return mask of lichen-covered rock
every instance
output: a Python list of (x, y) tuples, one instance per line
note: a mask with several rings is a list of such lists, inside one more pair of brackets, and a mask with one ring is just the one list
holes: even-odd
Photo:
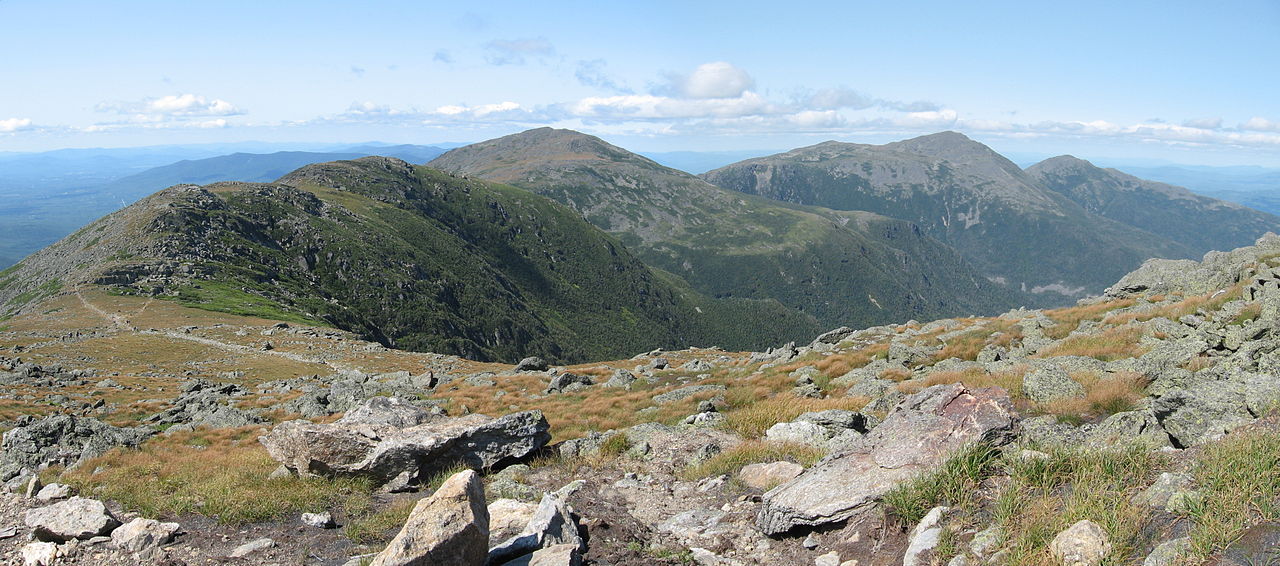
[(1060, 399), (1082, 397), (1085, 391), (1083, 386), (1071, 378), (1067, 371), (1056, 365), (1046, 365), (1029, 371), (1023, 378), (1023, 391), (1026, 396), (1036, 402), (1044, 403)]
[(1228, 382), (1212, 382), (1198, 385), (1190, 389), (1174, 391), (1156, 398), (1153, 404), (1153, 412), (1160, 424), (1177, 444), (1184, 447), (1197, 446), (1221, 437), (1238, 427), (1253, 421), (1254, 417), (1248, 411), (1246, 397), (1240, 385)]
[(904, 400), (875, 429), (845, 451), (828, 457), (796, 478), (766, 493), (757, 520), (757, 527), (767, 535), (777, 535), (798, 527), (813, 527), (844, 520), (876, 501), (896, 485), (944, 459), (953, 451), (969, 443), (980, 441), (1005, 442), (1015, 422), (1008, 393), (998, 388), (970, 390), (959, 384), (931, 386)]
[(1101, 526), (1089, 520), (1082, 520), (1056, 535), (1050, 545), (1050, 550), (1053, 556), (1064, 566), (1098, 566), (1111, 550), (1112, 546), (1106, 533)]

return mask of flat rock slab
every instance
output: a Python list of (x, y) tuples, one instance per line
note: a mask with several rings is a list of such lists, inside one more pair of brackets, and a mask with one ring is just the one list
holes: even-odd
[(840, 453), (828, 457), (796, 478), (766, 493), (757, 520), (757, 527), (768, 536), (778, 535), (799, 527), (814, 527), (847, 519), (868, 505), (873, 503), (898, 484), (932, 467), (966, 444), (985, 440), (1002, 441), (1013, 425), (1014, 419), (1008, 393), (998, 388), (968, 390), (959, 384), (933, 386), (909, 397), (895, 407), (882, 424)]
[(484, 487), (477, 474), (470, 469), (451, 476), (431, 497), (419, 500), (398, 535), (370, 562), (370, 566), (420, 566), (433, 565), (482, 566), (488, 554), (489, 532), (489, 517), (484, 496)]
[(543, 447), (550, 440), (549, 425), (540, 411), (526, 411), (497, 418), (476, 414), (455, 418), (448, 418), (405, 428), (385, 424), (351, 423), (318, 424), (307, 421), (291, 421), (283, 423), (259, 439), (273, 458), (300, 475), (329, 476), (365, 476), (383, 484), (407, 473), (411, 480), (420, 480), (459, 462), (474, 469), (489, 468), (505, 460), (523, 458)]
[(40, 540), (51, 542), (63, 542), (73, 539), (86, 539), (107, 534), (121, 524), (106, 508), (100, 501), (78, 497), (74, 497), (68, 500), (44, 507), (28, 510), (24, 516), (24, 523), (34, 530), (35, 537)]

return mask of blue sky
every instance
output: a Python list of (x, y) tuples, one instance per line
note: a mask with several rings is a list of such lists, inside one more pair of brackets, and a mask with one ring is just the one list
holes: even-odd
[(783, 149), (831, 139), (877, 143), (948, 129), (962, 131), (1007, 153), (1077, 154), (1089, 158), (1147, 158), (1194, 164), (1280, 164), (1280, 2), (917, 2), (756, 3), (752, 2), (293, 2), (276, 0), (203, 2), (0, 0), (0, 151), (244, 141), (429, 143), (477, 141), (542, 125), (575, 128), (641, 151)]

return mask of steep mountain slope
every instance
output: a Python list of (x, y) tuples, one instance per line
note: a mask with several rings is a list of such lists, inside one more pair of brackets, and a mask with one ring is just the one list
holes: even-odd
[(771, 302), (710, 300), (651, 270), (620, 245), (561, 205), (518, 189), (455, 177), (394, 159), (373, 157), (304, 167), (271, 184), (230, 183), (172, 187), (98, 221), (0, 274), (0, 314), (30, 310), (43, 297), (90, 284), (112, 285), (119, 291), (167, 297), (207, 309), (311, 322), (322, 321), (397, 348), (464, 355), (475, 359), (512, 361), (528, 354), (559, 360), (581, 360), (694, 343), (746, 348), (776, 340), (779, 335), (812, 333), (814, 323)]
[(1198, 253), (1245, 246), (1267, 231), (1280, 231), (1280, 217), (1235, 204), (1195, 194), (1183, 188), (1137, 178), (1114, 169), (1104, 169), (1072, 156), (1059, 156), (1037, 163), (1025, 171), (1043, 186), (1064, 195), (1091, 212), (1165, 237), (1189, 246)]
[(1035, 294), (1038, 305), (1061, 304), (1089, 293), (1096, 293), (1149, 257), (1189, 257), (1195, 254), (1194, 248), (1094, 214), (1062, 195), (1041, 187), (1021, 169), (986, 146), (952, 131), (879, 146), (828, 142), (772, 156), (745, 161), (706, 173), (703, 178), (724, 188), (783, 201), (854, 210), (865, 210), (918, 223), (929, 234), (955, 247), (989, 279)]
[(788, 306), (811, 314), (827, 326), (873, 324), (936, 316), (992, 312), (1019, 304), (1020, 299), (983, 279), (948, 247), (922, 234), (914, 224), (863, 212), (844, 212), (778, 203), (725, 190), (595, 138), (574, 131), (543, 128), (455, 149), (429, 163), (436, 168), (525, 188), (571, 206), (592, 223), (614, 234), (648, 263), (683, 277), (696, 289), (715, 296), (775, 298)]

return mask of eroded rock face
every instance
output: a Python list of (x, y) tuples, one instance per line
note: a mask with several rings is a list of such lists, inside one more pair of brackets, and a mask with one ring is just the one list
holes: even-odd
[(0, 443), (0, 481), (7, 481), (27, 471), (32, 472), (54, 465), (73, 467), (118, 446), (136, 446), (153, 433), (149, 430), (117, 428), (92, 418), (80, 417), (69, 415), (53, 415), (40, 419), (28, 418), (20, 419), (19, 426), (4, 433), (3, 439)]
[(450, 477), (433, 495), (418, 502), (401, 530), (382, 552), (373, 558), (370, 566), (422, 566), (444, 564), (463, 566), (483, 566), (488, 555), (489, 539), (489, 516), (485, 502), (484, 487), (475, 471), (467, 470)]
[(369, 477), (382, 485), (406, 473), (411, 484), (459, 462), (474, 469), (491, 467), (505, 460), (523, 458), (543, 447), (550, 440), (549, 425), (540, 411), (527, 411), (496, 418), (475, 414), (457, 418), (448, 418), (404, 428), (383, 424), (348, 423), (318, 424), (307, 421), (291, 421), (283, 423), (259, 439), (273, 458), (297, 474), (325, 476), (357, 475)]
[(998, 388), (970, 390), (959, 384), (933, 386), (902, 401), (881, 424), (845, 451), (828, 457), (796, 478), (766, 493), (757, 520), (757, 527), (767, 535), (778, 535), (799, 527), (812, 527), (847, 519), (900, 483), (944, 459), (953, 451), (971, 442), (984, 441), (1004, 442), (1014, 423), (1008, 392)]

